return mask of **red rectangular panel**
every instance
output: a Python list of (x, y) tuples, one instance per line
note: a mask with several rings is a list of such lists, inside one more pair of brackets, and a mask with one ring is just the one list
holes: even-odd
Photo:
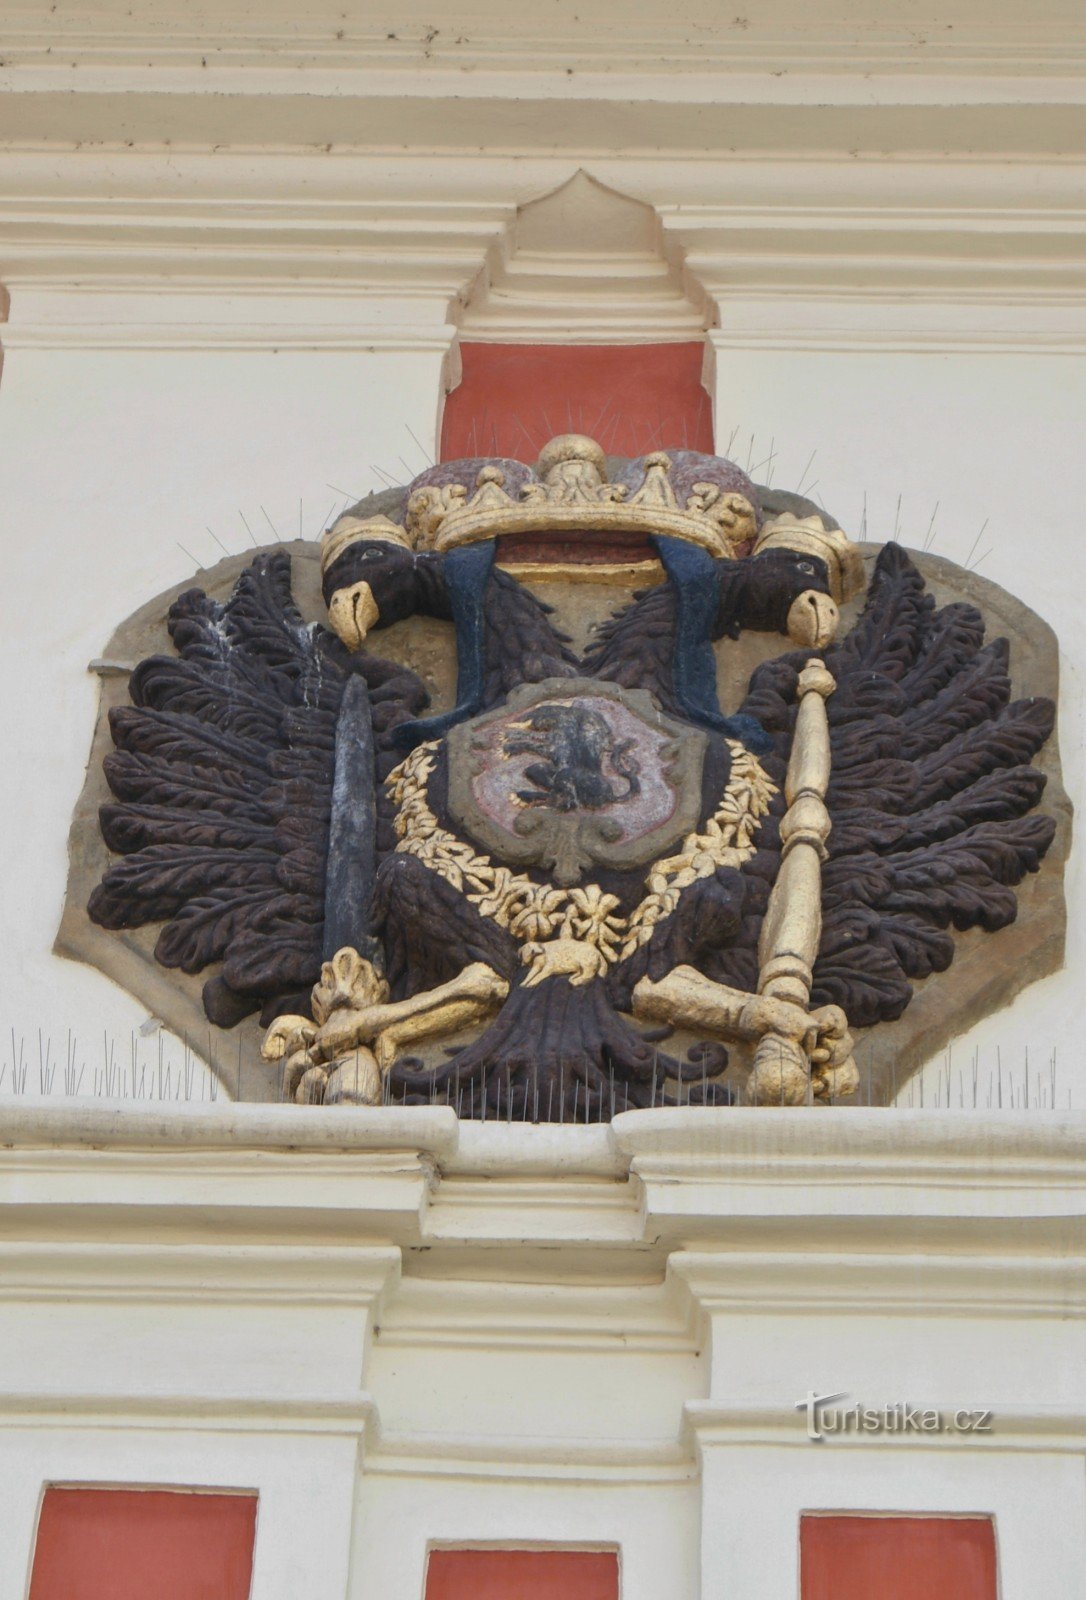
[(712, 407), (701, 381), (704, 341), (629, 346), (533, 345), (465, 343), (461, 346), (462, 380), (445, 402), (440, 457), (444, 461), (481, 456), (506, 456), (532, 463), (549, 438), (566, 433), (585, 433), (596, 439), (608, 454), (635, 457), (655, 448), (676, 447), (713, 452)]
[(428, 1559), (425, 1600), (618, 1600), (619, 1589), (617, 1553), (608, 1552), (556, 1550), (538, 1551), (499, 1549), (432, 1550)]
[(48, 1487), (43, 1501), (36, 1539), (29, 1600), (249, 1600), (257, 1501), (255, 1494), (200, 1493), (191, 1491)]
[(887, 1516), (804, 1516), (801, 1520), (801, 1600), (997, 1600), (997, 1567), (994, 1525), (989, 1517)]

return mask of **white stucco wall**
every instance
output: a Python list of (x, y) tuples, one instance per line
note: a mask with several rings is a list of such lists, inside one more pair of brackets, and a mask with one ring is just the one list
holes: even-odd
[[(134, 1033), (142, 1092), (158, 1098), (159, 1038), (139, 1033), (148, 1013), (112, 983), (84, 967), (50, 955), (65, 889), (67, 824), (85, 769), (99, 685), (87, 664), (102, 653), (115, 624), (155, 594), (222, 557), (250, 545), (271, 539), (270, 523), (286, 537), (317, 536), (346, 499), (329, 484), (357, 496), (382, 483), (370, 463), (403, 473), (401, 455), (418, 471), (425, 464), (405, 427), (432, 441), (439, 393), (440, 356), (400, 351), (378, 355), (70, 352), (9, 350), (0, 384), (0, 471), (4, 484), (3, 660), (8, 756), (0, 779), (4, 822), (5, 960), (1, 1097), (8, 1098), (19, 1061), (27, 1068), (22, 1093), (38, 1092), (54, 1067), (53, 1093), (61, 1092), (70, 1051), (84, 1092), (105, 1091), (104, 1069), (130, 1074)], [(215, 1091), (197, 1058), (177, 1041), (167, 1041), (162, 1059), (172, 1068), (171, 1091), (196, 1100)]]

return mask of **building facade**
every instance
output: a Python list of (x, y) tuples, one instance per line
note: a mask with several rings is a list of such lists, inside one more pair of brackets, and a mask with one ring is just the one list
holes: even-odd
[[(7, 0), (0, 160), (6, 723), (0, 1225), (5, 1484), (0, 1593), (40, 1600), (151, 1592), (171, 1600), (522, 1595), (741, 1597), (1078, 1595), (1086, 1568), (1082, 1303), (1081, 887), (1069, 813), (1084, 792), (1078, 542), (1084, 354), (1081, 17), (1053, 0), (1015, 18), (995, 7), (775, 6), (731, 17), (710, 5), (415, 6), (188, 10)], [(316, 541), (351, 508), (459, 456), (520, 456), (564, 432), (592, 433), (613, 458), (675, 445), (728, 457), (765, 490), (803, 497), (867, 547), (898, 541), (1008, 633), (1018, 693), (1059, 692), (1059, 764), (1046, 766), (1058, 844), (1023, 888), (1017, 924), (963, 947), (948, 983), (919, 993), (914, 1034), (893, 1033), (853, 1105), (648, 1107), (599, 1121), (458, 1117), (448, 1105), (287, 1105), (248, 1045), (200, 1023), (198, 980), (156, 968), (143, 945), (90, 928), (99, 694), (116, 697), (172, 598), (195, 583), (220, 596), (256, 551), (284, 547), (316, 596)]]

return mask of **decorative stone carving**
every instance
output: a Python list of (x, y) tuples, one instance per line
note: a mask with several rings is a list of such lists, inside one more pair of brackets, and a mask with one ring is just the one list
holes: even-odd
[[(136, 929), (158, 925), (157, 967), (207, 978), (202, 1002), (216, 1035), (260, 1014), (265, 1066), (284, 1094), (304, 1102), (447, 1101), (467, 1116), (596, 1119), (630, 1107), (682, 1103), (801, 1103), (871, 1092), (871, 1051), (923, 986), (922, 1010), (970, 929), (999, 938), (1018, 913), (1014, 885), (1039, 868), (1056, 832), (1056, 816), (1038, 810), (1046, 774), (1030, 765), (1053, 729), (1049, 698), (1012, 699), (1006, 642), (986, 642), (983, 614), (964, 599), (937, 608), (915, 564), (894, 544), (878, 553), (859, 615), (863, 555), (838, 528), (800, 504), (765, 517), (758, 491), (731, 462), (667, 450), (613, 468), (592, 440), (563, 436), (535, 464), (478, 460), (432, 468), (405, 491), (341, 517), (324, 539), (320, 575), (330, 628), (307, 625), (292, 596), (290, 554), (260, 554), (224, 600), (191, 589), (169, 608), (173, 652), (142, 659), (112, 708), (100, 836), (114, 856), (87, 902), (67, 912), (68, 946), (120, 971), (111, 939), (139, 949)], [(616, 531), (639, 533), (661, 582), (638, 594), (568, 582), (568, 549)], [(498, 558), (505, 537), (561, 529), (564, 560), (542, 579)], [(744, 691), (740, 663), (750, 633), (791, 639), (757, 667)], [(721, 680), (740, 703), (730, 716), (720, 706)], [(95, 848), (76, 826), (76, 864)], [(962, 997), (943, 989), (948, 1029)]]
[(645, 865), (694, 828), (701, 808), (701, 777), (706, 735), (662, 714), (648, 693), (624, 690), (590, 679), (556, 679), (518, 689), (501, 707), (449, 732), (449, 806), (454, 820), (502, 861), (552, 868), (559, 886), (574, 884), (591, 866), (623, 868)]

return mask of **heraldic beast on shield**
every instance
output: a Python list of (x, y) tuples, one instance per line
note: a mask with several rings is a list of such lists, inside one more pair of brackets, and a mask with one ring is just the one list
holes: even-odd
[[(305, 623), (293, 600), (290, 553), (261, 553), (221, 604), (192, 588), (168, 615), (174, 652), (143, 659), (129, 677), (130, 704), (114, 708), (100, 828), (113, 858), (86, 910), (106, 930), (162, 924), (154, 954), (163, 967), (203, 974), (206, 1017), (224, 1030), (259, 1012), (265, 1060), (279, 1062), (283, 1095), (304, 1104), (449, 1103), (462, 1116), (601, 1121), (620, 1111), (661, 1105), (846, 1101), (858, 1089), (853, 1040), (903, 1015), (919, 979), (942, 984), (953, 1008), (955, 943), (965, 929), (997, 933), (1016, 918), (1016, 884), (1040, 866), (1056, 825), (1038, 806), (1046, 778), (1030, 764), (1053, 730), (1050, 699), (1011, 700), (1007, 647), (967, 602), (937, 607), (913, 561), (894, 543), (878, 553), (856, 621), (839, 639), (840, 609), (866, 585), (859, 550), (827, 517), (766, 512), (756, 486), (729, 460), (679, 449), (611, 463), (591, 438), (556, 437), (532, 466), (508, 459), (457, 460), (424, 472), (377, 515), (365, 504), (340, 517), (322, 539), (321, 574), (329, 625)], [(569, 586), (616, 569), (616, 554), (644, 585), (626, 589), (579, 649), (531, 580), (549, 567)], [(379, 649), (382, 628), (439, 618), (456, 661), (454, 702), (436, 711), (417, 672)], [(717, 668), (748, 629), (781, 639), (736, 704), (721, 708)]]

